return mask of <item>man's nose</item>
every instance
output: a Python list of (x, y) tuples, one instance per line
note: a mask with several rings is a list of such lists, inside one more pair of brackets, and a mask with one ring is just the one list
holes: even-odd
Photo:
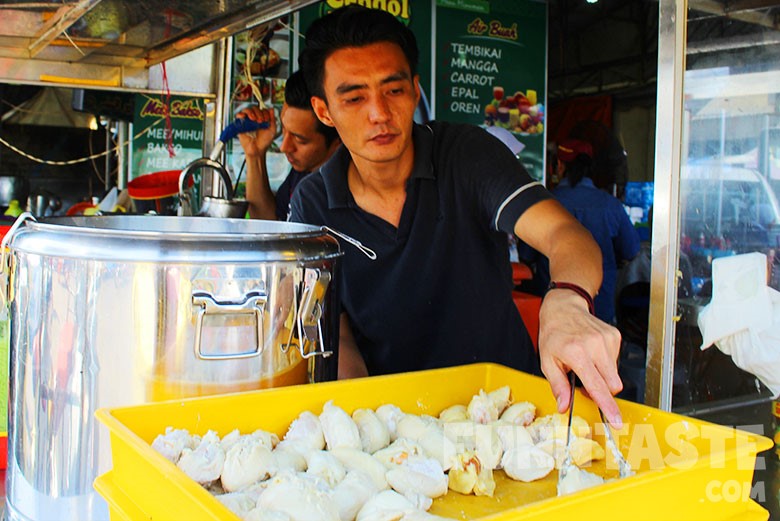
[(391, 113), (388, 101), (383, 95), (377, 95), (371, 99), (369, 107), (369, 118), (372, 123), (384, 123), (391, 119)]
[(288, 133), (283, 133), (282, 137), (282, 141), (280, 145), (280, 151), (284, 153), (290, 152), (294, 149), (293, 142)]

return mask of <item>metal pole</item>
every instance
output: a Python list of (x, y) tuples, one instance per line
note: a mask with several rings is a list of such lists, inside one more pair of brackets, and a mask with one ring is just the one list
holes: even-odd
[(659, 27), (657, 97), (654, 200), (654, 213), (652, 232), (651, 305), (649, 316), (649, 325), (645, 403), (669, 411), (671, 407), (674, 361), (674, 339), (676, 312), (677, 269), (679, 254), (679, 195), (683, 118), (683, 80), (685, 69), (687, 2), (683, 0), (659, 0)]
[(129, 123), (125, 121), (117, 121), (118, 129), (118, 135), (117, 140), (118, 144), (117, 157), (117, 167), (118, 171), (117, 176), (117, 187), (120, 191), (127, 188), (127, 163), (126, 159), (129, 155), (130, 150), (126, 144), (127, 140)]
[(106, 152), (104, 163), (104, 187), (107, 193), (111, 186), (111, 178), (110, 180), (112, 157), (113, 153), (108, 151), (112, 150), (111, 129), (111, 120), (107, 118), (105, 128), (105, 148)]
[[(232, 67), (233, 41), (232, 37), (222, 39), (217, 47), (216, 74), (217, 82), (217, 96), (215, 102), (215, 115), (214, 126), (215, 134), (212, 140), (206, 144), (212, 147), (215, 146), (216, 140), (221, 133), (231, 112), (230, 105), (230, 100), (232, 81)], [(220, 175), (215, 170), (210, 177), (210, 188), (202, 190), (204, 194), (208, 194), (214, 197), (227, 197), (227, 192), (222, 184)], [(210, 150), (203, 156), (211, 156)]]

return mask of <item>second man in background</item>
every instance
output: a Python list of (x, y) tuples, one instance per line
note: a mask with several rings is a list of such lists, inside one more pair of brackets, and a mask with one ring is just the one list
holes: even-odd
[(253, 106), (242, 110), (235, 117), (246, 118), (259, 122), (267, 121), (270, 127), (255, 132), (243, 133), (238, 136), (246, 158), (247, 177), (246, 184), (246, 198), (249, 203), (250, 218), (272, 220), (287, 220), (291, 197), (299, 181), (309, 173), (318, 169), (341, 144), (336, 130), (321, 123), (312, 110), (308, 91), (300, 71), (296, 71), (288, 79), (285, 86), (285, 99), (280, 116), (283, 136), (280, 150), (286, 157), (291, 166), (291, 170), (274, 195), (270, 185), (266, 157), (276, 134), (276, 119), (272, 108), (263, 109)]

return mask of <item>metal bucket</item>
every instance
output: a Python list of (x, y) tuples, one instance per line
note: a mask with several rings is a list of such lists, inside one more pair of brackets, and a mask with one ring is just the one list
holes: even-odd
[(336, 378), (338, 334), (338, 296), (333, 278), (341, 255), (337, 241), (318, 228), (295, 223), (194, 217), (136, 216), (54, 218), (24, 222), (9, 240), (10, 270), (9, 299), (11, 318), (10, 418), (6, 513), (11, 519), (52, 520), (109, 519), (108, 507), (93, 489), (93, 479), (111, 468), (108, 432), (101, 432), (93, 416), (96, 409), (190, 396), (239, 391)]

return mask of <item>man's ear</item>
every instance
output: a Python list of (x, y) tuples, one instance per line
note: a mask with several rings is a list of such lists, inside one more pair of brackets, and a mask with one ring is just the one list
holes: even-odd
[(332, 120), (330, 116), (326, 101), (323, 99), (316, 96), (311, 96), (311, 102), (312, 108), (315, 114), (320, 121), (324, 124), (331, 127), (336, 127)]
[(420, 75), (416, 74), (413, 79), (413, 84), (415, 93), (416, 101), (416, 105), (419, 104), (421, 98), (421, 94), (419, 82)]

